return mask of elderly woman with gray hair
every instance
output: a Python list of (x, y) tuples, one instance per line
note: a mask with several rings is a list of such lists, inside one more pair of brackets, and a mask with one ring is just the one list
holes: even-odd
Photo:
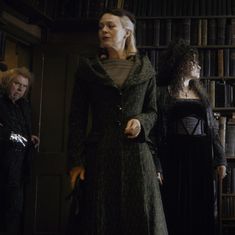
[(68, 153), (68, 165), (73, 189), (76, 181), (80, 180), (80, 192), (79, 196), (81, 201), (77, 217), (73, 218), (75, 226), (71, 230), (71, 234), (104, 235), (134, 235), (138, 234), (149, 235), (168, 235), (165, 221), (154, 160), (149, 147), (151, 141), (149, 137), (150, 132), (157, 118), (155, 73), (148, 58), (137, 53), (134, 34), (135, 20), (132, 14), (122, 9), (112, 9), (102, 13), (99, 20), (99, 35), (101, 54), (95, 58), (81, 59), (77, 72), (72, 101), (69, 128)]

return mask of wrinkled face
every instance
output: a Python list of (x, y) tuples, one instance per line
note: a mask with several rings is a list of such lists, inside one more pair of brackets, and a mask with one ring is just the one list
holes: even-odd
[(192, 68), (190, 74), (190, 76), (194, 79), (199, 79), (200, 77), (200, 72), (201, 68), (199, 64), (197, 63), (199, 62), (191, 62), (192, 64)]
[(101, 47), (109, 49), (109, 48), (122, 49), (125, 44), (125, 42), (127, 34), (127, 30), (124, 28), (123, 27), (120, 20), (120, 17), (110, 14), (104, 14), (101, 18), (99, 22), (99, 35), (100, 45)]
[(28, 79), (22, 76), (23, 75), (19, 75), (15, 78), (14, 78), (9, 88), (9, 98), (14, 102), (23, 97), (24, 96), (29, 84), (27, 83), (29, 83)]

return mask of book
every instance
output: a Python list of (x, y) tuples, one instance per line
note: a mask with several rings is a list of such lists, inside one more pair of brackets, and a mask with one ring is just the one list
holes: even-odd
[(217, 63), (217, 50), (210, 50), (210, 76), (216, 76), (217, 74), (217, 66), (218, 68)]
[(202, 25), (201, 35), (202, 39), (201, 37), (201, 45), (206, 46), (207, 44), (207, 35), (208, 31), (207, 33), (208, 29), (207, 31), (208, 25), (208, 23), (207, 19), (202, 19), (202, 22), (201, 27)]
[(228, 49), (224, 49), (224, 76), (229, 77), (230, 73), (230, 61), (229, 63), (230, 55), (230, 50)]
[(208, 31), (207, 29), (208, 33), (208, 45), (215, 45), (216, 43), (216, 36), (217, 34), (216, 29), (217, 31), (216, 23), (216, 19), (212, 18), (214, 19), (208, 19)]
[[(234, 166), (231, 170), (231, 193), (235, 193), (235, 168)], [(233, 214), (235, 217), (235, 213), (233, 210)], [(235, 201), (235, 196), (234, 199)], [(235, 207), (235, 204), (234, 205)]]
[(222, 78), (224, 75), (224, 50), (222, 49), (218, 49), (218, 76)]
[(198, 33), (197, 38), (198, 36), (198, 41), (197, 45), (201, 46), (202, 44), (202, 19), (199, 19), (198, 22)]
[(185, 42), (189, 44), (190, 44), (190, 33), (191, 25), (191, 21), (188, 17), (187, 19), (184, 19), (182, 23), (183, 24), (182, 31), (183, 29), (182, 34), (182, 38), (184, 38)]
[(235, 155), (235, 140), (234, 142), (235, 138), (235, 120), (234, 118), (230, 118), (232, 119), (229, 119), (227, 124), (226, 131), (226, 146), (225, 150), (226, 156), (234, 157)]
[(192, 19), (191, 22), (190, 37), (191, 45), (198, 45), (198, 37), (199, 25), (198, 27), (199, 22), (198, 19)]
[(221, 143), (224, 149), (225, 149), (226, 137), (226, 123), (227, 117), (225, 116), (220, 116), (219, 119), (219, 134)]
[(231, 44), (234, 45), (235, 45), (235, 18), (234, 18), (232, 19), (231, 20), (231, 37), (230, 35), (231, 39)]
[(210, 103), (213, 109), (214, 107), (215, 109), (215, 81), (213, 80), (208, 81), (208, 80), (206, 81), (210, 82), (209, 83), (207, 91), (208, 89), (208, 95)]
[(206, 1), (204, 0), (198, 0), (199, 2), (199, 8), (200, 14), (201, 16), (205, 16), (206, 14)]
[(234, 0), (229, 0), (225, 1), (227, 2), (226, 9), (226, 13), (224, 14), (228, 15), (231, 15), (232, 11), (232, 1), (234, 2)]
[(203, 65), (204, 71), (204, 76), (206, 77), (210, 77), (211, 73), (210, 75), (211, 69), (211, 55), (210, 57), (211, 53), (211, 50), (205, 50), (204, 53), (204, 67)]
[(159, 19), (155, 19), (153, 23), (153, 46), (159, 46), (160, 42), (160, 21)]
[(226, 84), (224, 80), (219, 80), (215, 82), (215, 107), (227, 107), (227, 99), (226, 88)]
[(225, 40), (226, 24), (226, 19), (224, 18), (218, 18), (217, 21), (217, 44), (219, 45), (223, 45), (225, 44)]
[(171, 19), (167, 19), (166, 22), (166, 45), (167, 45), (171, 42), (172, 34), (171, 36), (172, 32), (172, 23)]
[(231, 48), (230, 51), (230, 57), (229, 61), (230, 65), (230, 76), (235, 76), (235, 49), (233, 48)]
[(230, 19), (227, 20), (225, 35), (225, 44), (228, 45), (232, 45), (232, 20)]

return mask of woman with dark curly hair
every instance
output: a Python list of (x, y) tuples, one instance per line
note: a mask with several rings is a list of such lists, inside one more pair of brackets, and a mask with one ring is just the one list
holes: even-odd
[(163, 201), (169, 233), (171, 235), (187, 234), (188, 235), (211, 235), (215, 234), (215, 219), (216, 213), (215, 204), (214, 172), (221, 179), (226, 175), (226, 162), (223, 149), (221, 145), (213, 116), (213, 113), (206, 94), (199, 80), (201, 67), (199, 65), (197, 50), (188, 45), (181, 39), (176, 42), (172, 42), (160, 62), (159, 73), (157, 79), (159, 90), (157, 98), (158, 106), (158, 123), (156, 132), (158, 136), (158, 149), (163, 170), (164, 181), (162, 189), (163, 197)]

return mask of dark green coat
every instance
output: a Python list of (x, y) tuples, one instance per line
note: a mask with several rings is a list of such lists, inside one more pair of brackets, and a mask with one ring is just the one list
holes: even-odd
[[(167, 234), (160, 193), (153, 158), (148, 145), (150, 131), (156, 121), (156, 94), (155, 73), (147, 57), (136, 56), (134, 64), (126, 81), (121, 89), (117, 87), (109, 76), (104, 70), (99, 59), (86, 59), (81, 61), (78, 69), (71, 109), (69, 135), (69, 168), (82, 164), (86, 166), (85, 195), (83, 218), (82, 227), (86, 230), (81, 234), (112, 235), (163, 235)], [(127, 123), (131, 118), (137, 118), (141, 123), (142, 130), (138, 138), (130, 140), (123, 134)], [(87, 119), (89, 110), (91, 114), (91, 121)], [(86, 126), (90, 126), (88, 132)]]

